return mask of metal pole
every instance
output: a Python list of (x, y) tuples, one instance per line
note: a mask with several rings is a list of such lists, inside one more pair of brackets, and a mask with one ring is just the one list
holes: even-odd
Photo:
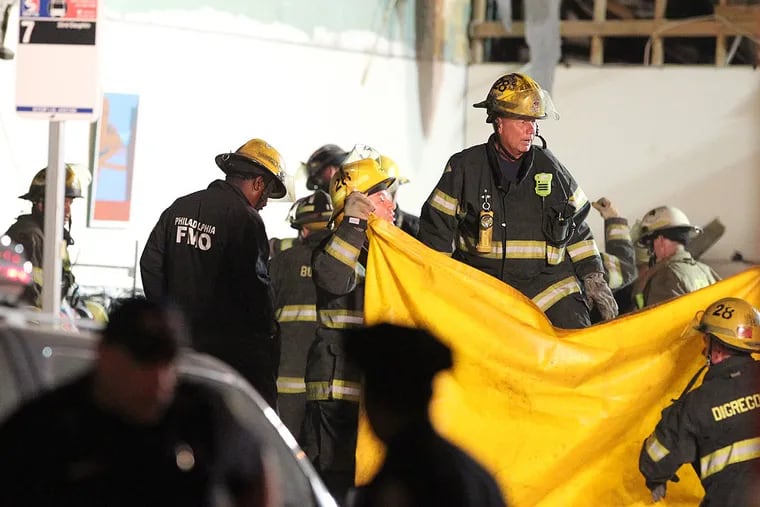
[(61, 288), (62, 266), (61, 246), (63, 239), (63, 219), (65, 172), (63, 165), (63, 121), (49, 121), (49, 139), (48, 162), (46, 174), (44, 217), (43, 279), (42, 296), (42, 311), (53, 316), (59, 316), (61, 307)]

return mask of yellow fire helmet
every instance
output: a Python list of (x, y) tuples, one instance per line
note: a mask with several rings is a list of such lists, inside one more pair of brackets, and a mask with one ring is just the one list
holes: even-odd
[(255, 138), (248, 141), (232, 153), (219, 154), (215, 158), (216, 164), (226, 174), (245, 176), (261, 175), (263, 171), (274, 176), (275, 188), (270, 197), (274, 199), (285, 198), (289, 193), (285, 182), (286, 178), (283, 159), (276, 149), (263, 140)]
[(693, 329), (699, 332), (711, 335), (728, 347), (734, 349), (745, 352), (760, 352), (760, 312), (754, 307), (744, 300), (739, 298), (727, 297), (713, 303), (703, 312), (698, 312), (694, 319), (700, 322)]
[(502, 116), (510, 118), (527, 119), (544, 119), (548, 118), (559, 119), (559, 115), (548, 92), (540, 87), (538, 83), (529, 76), (519, 73), (511, 73), (502, 76), (492, 85), (486, 99), (472, 106), (476, 108), (485, 108), (487, 112), (487, 123), (492, 123), (496, 117)]
[[(26, 194), (19, 196), (19, 198), (35, 202), (44, 201), (47, 169), (47, 167), (37, 172), (33, 178), (30, 185), (29, 190)], [(74, 169), (74, 164), (65, 164), (65, 187), (64, 196), (68, 198), (82, 198), (82, 187), (80, 179)]]
[(656, 237), (658, 233), (671, 230), (681, 230), (687, 233), (688, 237), (692, 238), (702, 233), (701, 227), (693, 226), (684, 212), (678, 208), (670, 206), (660, 206), (649, 211), (642, 219), (640, 225), (640, 232), (638, 243), (644, 246), (649, 242)]
[(337, 224), (343, 212), (346, 197), (353, 191), (357, 191), (370, 194), (389, 188), (395, 182), (395, 178), (388, 175), (381, 167), (378, 153), (365, 146), (357, 146), (346, 161), (332, 178), (330, 184), (330, 195), (333, 207), (332, 221)]

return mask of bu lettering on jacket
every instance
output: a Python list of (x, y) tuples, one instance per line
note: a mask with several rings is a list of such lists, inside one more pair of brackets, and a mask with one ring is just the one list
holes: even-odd
[(176, 243), (184, 243), (204, 251), (209, 250), (212, 245), (212, 238), (215, 233), (215, 226), (202, 223), (194, 219), (186, 217), (175, 217), (176, 239)]

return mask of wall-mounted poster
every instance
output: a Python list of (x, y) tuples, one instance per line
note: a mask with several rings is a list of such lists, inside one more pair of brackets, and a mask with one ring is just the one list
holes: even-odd
[(137, 114), (139, 97), (135, 95), (106, 93), (103, 98), (102, 115), (97, 125), (93, 169), (93, 177), (90, 198), (89, 226), (94, 227), (125, 227), (129, 221), (131, 198), (134, 155), (135, 151)]

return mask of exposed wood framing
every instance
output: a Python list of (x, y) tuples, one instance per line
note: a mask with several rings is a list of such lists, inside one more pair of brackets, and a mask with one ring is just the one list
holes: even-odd
[[(484, 59), (484, 39), (490, 37), (480, 37), (476, 38), (471, 36), (470, 49), (470, 61), (473, 63), (482, 63)], [(474, 24), (483, 23), (486, 18), (486, 11), (487, 5), (486, 0), (472, 0), (472, 21), (471, 26)]]
[[(604, 61), (604, 38), (600, 35), (593, 35), (591, 41), (590, 60), (593, 65), (603, 65)], [(602, 23), (606, 20), (607, 0), (594, 0), (593, 20), (598, 23)]]
[[(674, 37), (716, 37), (715, 65), (726, 65), (727, 45), (726, 37), (740, 36), (760, 37), (760, 5), (730, 5), (728, 0), (720, 0), (715, 7), (715, 16), (670, 20), (664, 18), (668, 0), (655, 0), (654, 19), (632, 19), (633, 13), (615, 0), (595, 0), (593, 20), (560, 20), (560, 36), (570, 38), (591, 37), (591, 63), (600, 66), (604, 61), (603, 42), (604, 37), (650, 37), (651, 49), (650, 65), (662, 65), (664, 61), (663, 38)], [(507, 32), (500, 21), (485, 21), (485, 0), (473, 0), (473, 20), (470, 25), (469, 34), (472, 41), (473, 61), (482, 61), (482, 40), (492, 38), (525, 38), (525, 22), (513, 21), (511, 25), (511, 31)], [(607, 11), (623, 19), (606, 19)], [(480, 60), (476, 60), (476, 49), (478, 48)], [(476, 41), (481, 41), (480, 47), (475, 45)]]

